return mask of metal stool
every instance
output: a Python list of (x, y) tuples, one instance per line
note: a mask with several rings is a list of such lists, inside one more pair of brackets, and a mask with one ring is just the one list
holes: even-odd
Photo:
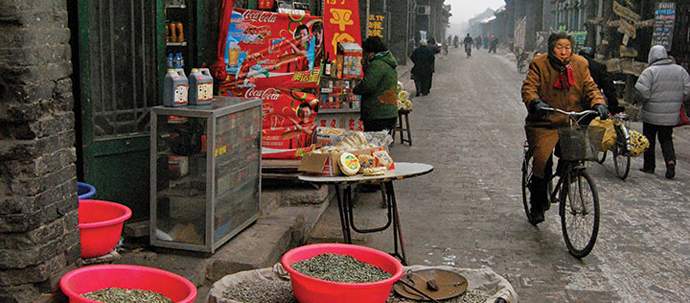
[[(409, 119), (409, 113), (412, 111), (399, 110), (398, 117), (398, 121), (396, 125), (392, 131), (392, 136), (395, 141), (395, 135), (396, 131), (400, 131), (400, 138), (401, 144), (404, 144), (406, 141), (411, 147), (412, 143)], [(407, 138), (404, 137), (405, 133), (407, 134)]]

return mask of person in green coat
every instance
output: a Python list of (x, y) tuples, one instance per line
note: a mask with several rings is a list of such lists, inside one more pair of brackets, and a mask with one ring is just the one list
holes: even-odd
[(388, 130), (392, 129), (395, 125), (398, 114), (396, 86), (398, 81), (398, 77), (396, 69), (397, 64), (395, 59), (387, 47), (379, 37), (368, 37), (362, 44), (363, 52), (364, 72), (364, 76), (361, 82), (355, 86), (353, 93), (361, 95), (360, 118), (363, 123), (364, 131), (375, 131)]

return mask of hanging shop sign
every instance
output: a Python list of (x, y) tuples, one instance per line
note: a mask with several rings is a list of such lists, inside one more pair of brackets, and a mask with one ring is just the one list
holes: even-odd
[(622, 5), (615, 1), (613, 3), (613, 12), (618, 16), (632, 23), (640, 22), (642, 19), (640, 15), (636, 13), (632, 10)]
[(381, 13), (370, 14), (368, 18), (367, 31), (367, 37), (379, 37), (383, 39), (385, 37), (386, 23), (385, 13), (381, 12)]
[(359, 0), (324, 0), (323, 19), (324, 24), (325, 48), (326, 55), (333, 58), (337, 52), (337, 46), (339, 42), (352, 42), (362, 45), (361, 32), (359, 14)]
[(224, 43), (223, 60), (225, 64), (225, 78), (220, 79), (219, 89), (224, 90), (232, 88), (259, 88), (278, 87), (301, 88), (317, 88), (320, 74), (320, 63), (323, 45), (323, 25), (320, 17), (304, 15), (295, 15), (253, 10), (233, 9)]
[(651, 45), (663, 45), (667, 51), (671, 51), (675, 21), (675, 2), (659, 2), (661, 3), (656, 3), (655, 16), (653, 24), (653, 29)]

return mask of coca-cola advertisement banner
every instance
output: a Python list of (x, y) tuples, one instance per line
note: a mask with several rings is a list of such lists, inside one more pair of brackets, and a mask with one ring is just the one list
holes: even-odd
[(264, 11), (237, 9), (233, 9), (224, 46), (224, 55), (226, 78), (220, 81), (219, 90), (226, 90), (237, 88), (267, 88), (271, 87), (300, 88), (314, 88), (318, 86), (323, 49), (323, 25), (321, 17), (305, 15), (296, 15)]
[(237, 97), (256, 98), (262, 99), (263, 118), (262, 125), (262, 159), (299, 159), (303, 154), (312, 150), (314, 133), (316, 126), (316, 113), (318, 109), (318, 98), (314, 95), (290, 89), (266, 88), (236, 88), (224, 91), (225, 95)]

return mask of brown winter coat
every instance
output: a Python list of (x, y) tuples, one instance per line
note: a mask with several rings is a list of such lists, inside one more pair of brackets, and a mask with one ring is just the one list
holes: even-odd
[[(549, 62), (547, 55), (537, 56), (530, 64), (529, 71), (522, 85), (522, 99), (526, 106), (533, 100), (538, 98), (551, 107), (567, 111), (581, 111), (587, 108), (591, 108), (594, 104), (605, 104), (603, 97), (590, 75), (586, 59), (578, 55), (573, 54), (569, 59), (575, 84), (564, 90), (553, 88), (559, 73)], [(544, 178), (544, 170), (546, 162), (558, 141), (557, 127), (568, 125), (568, 118), (562, 114), (554, 113), (547, 119), (541, 119), (535, 114), (528, 114), (525, 124), (525, 130), (529, 146), (533, 149), (534, 163), (534, 175), (540, 178)]]

